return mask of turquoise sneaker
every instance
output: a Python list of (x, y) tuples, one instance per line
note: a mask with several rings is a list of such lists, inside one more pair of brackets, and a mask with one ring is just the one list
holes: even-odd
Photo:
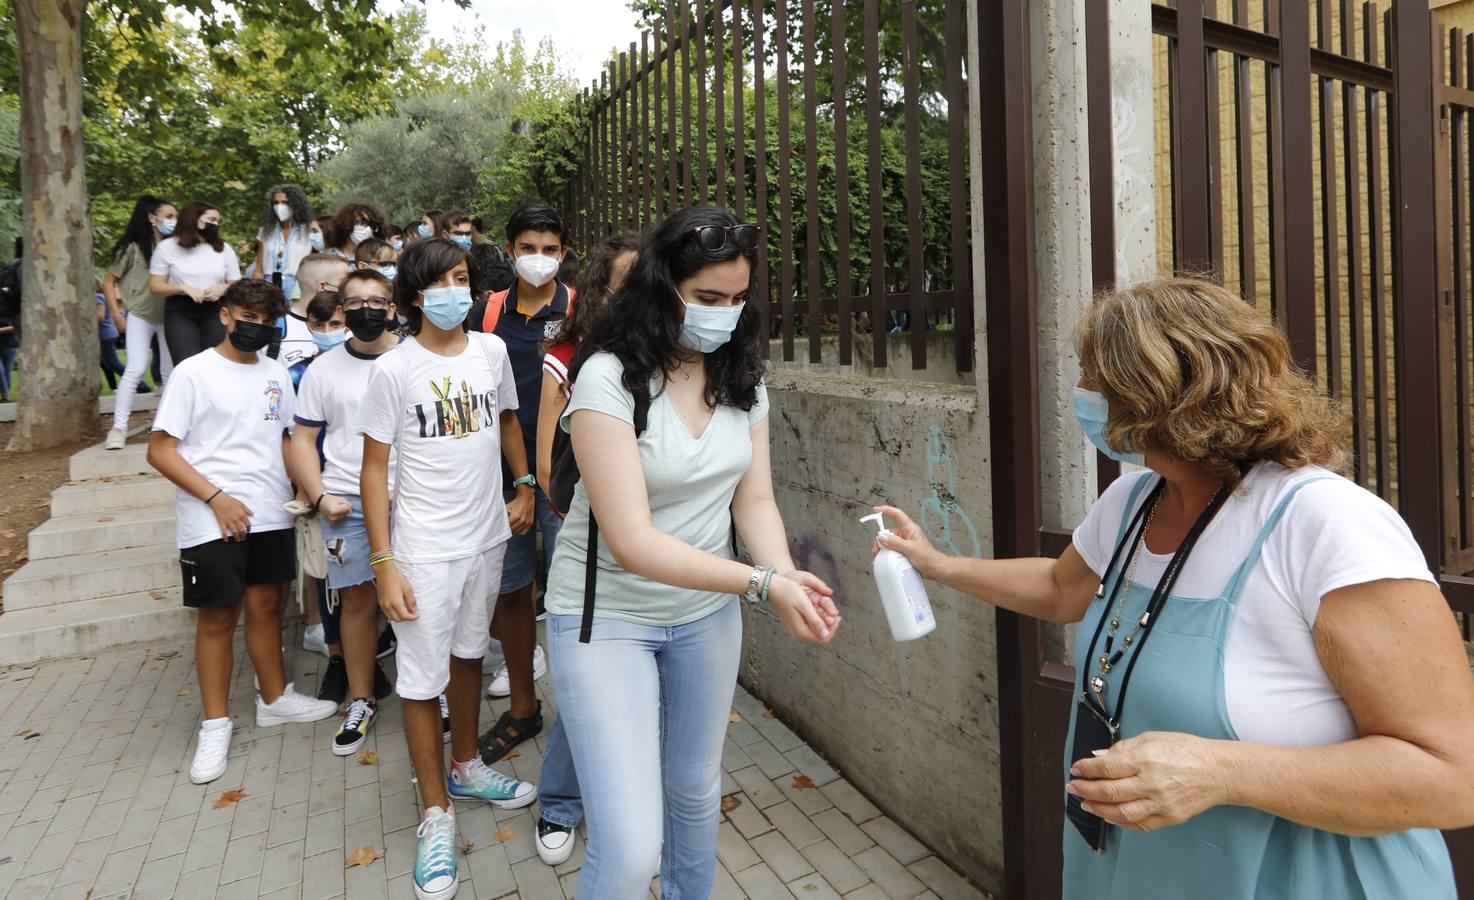
[(419, 900), (449, 900), (457, 894), (458, 876), (456, 842), (456, 825), (454, 812), (432, 807), (427, 810), (417, 831), (418, 849), (414, 877), (415, 894)]
[(452, 765), (447, 791), (454, 799), (481, 800), (503, 809), (519, 809), (530, 805), (537, 799), (537, 789), (535, 785), (506, 776), (489, 767), (477, 755), (466, 767), (465, 776), (460, 775)]

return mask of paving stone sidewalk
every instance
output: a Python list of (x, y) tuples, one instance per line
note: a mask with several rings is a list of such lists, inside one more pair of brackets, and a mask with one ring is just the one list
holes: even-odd
[[(372, 765), (331, 755), (328, 746), (337, 718), (312, 726), (254, 727), (252, 673), (238, 641), (232, 707), (236, 729), (226, 775), (207, 786), (190, 785), (187, 772), (200, 713), (190, 642), (175, 642), (0, 671), (0, 895), (10, 898), (333, 898), (411, 898), (418, 813), (397, 700), (387, 699), (366, 749), (378, 753)], [(756, 700), (738, 688), (724, 758), (725, 812), (713, 898), (981, 899), (977, 892), (861, 795)], [(464, 808), (458, 817), (463, 852), (459, 898), (574, 898), (582, 852), (555, 871), (536, 859), (532, 811), (502, 811), (480, 806)], [(287, 629), (288, 674), (304, 692), (315, 692), (323, 658), (300, 650), (300, 625)], [(544, 737), (499, 768), (533, 782), (539, 778)], [(346, 858), (361, 846), (385, 853), (371, 865), (345, 868)], [(539, 683), (551, 721), (551, 681)], [(483, 721), (493, 721), (502, 705), (484, 706)], [(226, 791), (244, 792), (235, 803), (218, 803)]]

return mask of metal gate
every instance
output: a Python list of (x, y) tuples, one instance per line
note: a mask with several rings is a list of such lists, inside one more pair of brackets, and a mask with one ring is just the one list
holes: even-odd
[[(1157, 147), (1168, 148), (1158, 176), (1170, 184), (1158, 213), (1173, 270), (1207, 272), (1273, 313), (1288, 335), (1296, 360), (1349, 414), (1356, 480), (1394, 504), (1408, 522), (1456, 613), (1474, 612), (1474, 420), (1474, 36), (1434, 34), (1427, 1), (1277, 0), (1181, 0), (1152, 6), (1153, 31), (1170, 111)], [(1069, 531), (1041, 528), (1035, 320), (1028, 0), (977, 4), (984, 36), (982, 99), (989, 369), (997, 555), (1059, 554), (1068, 543)], [(1059, 774), (1074, 674), (1068, 663), (1048, 658), (1041, 624), (1000, 610), (998, 624), (1007, 897), (1056, 897), (1060, 894), (1062, 817)], [(1085, 3), (1094, 280), (1103, 287), (1114, 283), (1114, 216), (1108, 2)], [(1468, 830), (1447, 835), (1463, 891), (1474, 891), (1474, 836)], [(1117, 472), (1102, 459), (1102, 488)]]

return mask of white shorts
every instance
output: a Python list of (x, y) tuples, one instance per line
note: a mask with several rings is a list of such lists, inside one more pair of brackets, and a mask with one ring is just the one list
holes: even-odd
[(506, 543), (502, 543), (480, 554), (448, 561), (417, 564), (402, 561), (399, 566), (414, 593), (417, 619), (392, 624), (398, 644), (396, 692), (404, 699), (431, 700), (443, 693), (450, 679), (450, 657), (479, 661), (488, 651), (493, 606), (499, 590)]

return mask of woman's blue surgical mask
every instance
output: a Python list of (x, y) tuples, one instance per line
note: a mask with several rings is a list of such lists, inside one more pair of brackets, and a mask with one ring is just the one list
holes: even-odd
[(168, 218), (160, 221), (158, 228), (161, 235), (165, 236), (169, 236), (173, 234), (177, 226), (177, 218)]
[(1074, 411), (1083, 431), (1092, 444), (1108, 457), (1117, 461), (1137, 465), (1145, 465), (1144, 454), (1139, 452), (1121, 452), (1109, 445), (1105, 436), (1109, 415), (1109, 404), (1102, 394), (1078, 386), (1073, 389)]
[(473, 238), (468, 235), (451, 235), (451, 240), (461, 248), (469, 251), (472, 247), (473, 243)]
[(387, 279), (393, 281), (397, 275), (397, 266), (392, 264), (388, 265), (385, 265), (378, 268), (379, 273), (383, 275)]
[(466, 286), (431, 287), (422, 291), (423, 301), (421, 308), (424, 315), (439, 329), (448, 331), (462, 324), (472, 305), (470, 289)]
[(345, 328), (336, 331), (328, 332), (312, 332), (314, 342), (321, 352), (326, 352), (344, 343), (350, 335), (349, 331)]
[(315, 252), (322, 252), (325, 247), (324, 235), (320, 232), (311, 232), (308, 238), (311, 249)]
[(432, 227), (421, 222), (416, 229), (420, 238), (427, 239), (433, 235)]
[(685, 308), (685, 316), (680, 335), (680, 343), (687, 348), (703, 353), (711, 353), (728, 343), (740, 319), (745, 304), (739, 304), (729, 307), (719, 307), (692, 305), (680, 298)]

